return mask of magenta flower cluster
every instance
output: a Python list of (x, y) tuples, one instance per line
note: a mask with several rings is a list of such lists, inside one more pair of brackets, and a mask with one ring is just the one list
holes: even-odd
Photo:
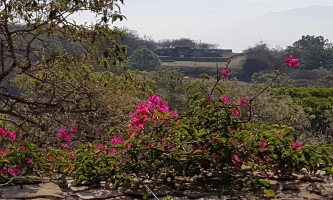
[(4, 135), (8, 138), (14, 141), (16, 140), (16, 135), (11, 131), (6, 131), (2, 128), (0, 128), (0, 136), (3, 135)]
[(291, 54), (290, 57), (286, 58), (285, 61), (286, 64), (291, 67), (298, 67), (299, 65), (298, 61), (299, 63), (299, 58), (293, 59), (293, 57)]
[[(67, 129), (60, 129), (59, 132), (60, 137), (64, 139), (65, 142), (71, 142), (72, 140), (72, 135), (70, 135), (67, 131)], [(75, 126), (71, 127), (71, 132), (73, 132), (73, 133), (77, 131), (77, 127), (73, 127)], [(63, 148), (67, 148), (67, 146), (63, 146)]]
[(150, 118), (156, 121), (167, 120), (169, 119), (166, 116), (162, 117), (156, 116), (155, 113), (159, 113), (163, 115), (167, 114), (168, 112), (171, 116), (175, 116), (179, 113), (175, 110), (170, 112), (166, 101), (165, 103), (159, 96), (155, 95), (154, 95), (150, 97), (149, 96), (148, 103), (146, 104), (140, 103), (136, 108), (136, 113), (131, 113), (131, 123), (127, 126), (132, 129), (132, 132), (128, 132), (130, 136), (135, 136), (140, 131), (144, 129), (144, 126)]

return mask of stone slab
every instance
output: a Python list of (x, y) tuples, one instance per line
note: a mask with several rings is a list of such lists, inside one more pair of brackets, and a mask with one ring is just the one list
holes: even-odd
[(75, 193), (76, 196), (80, 198), (79, 199), (87, 200), (98, 199), (103, 199), (112, 198), (122, 196), (125, 194), (118, 192), (114, 192), (110, 190), (102, 189), (93, 189), (91, 190), (83, 191)]
[(1, 194), (0, 198), (7, 199), (34, 199), (38, 198), (43, 199), (64, 199), (65, 197), (64, 193), (61, 190), (57, 184), (53, 183), (40, 183), (42, 184), (28, 185), (21, 185), (23, 186), (17, 185), (8, 187), (0, 189), (0, 194)]

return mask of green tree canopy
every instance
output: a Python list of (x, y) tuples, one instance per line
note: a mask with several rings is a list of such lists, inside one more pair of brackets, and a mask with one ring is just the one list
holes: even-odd
[(245, 81), (250, 82), (253, 74), (256, 73), (263, 71), (264, 72), (270, 72), (275, 69), (278, 69), (281, 64), (281, 62), (284, 58), (284, 52), (278, 49), (270, 49), (267, 44), (261, 41), (260, 42), (253, 46), (243, 51), (243, 53), (247, 56), (245, 62), (243, 66), (243, 73), (239, 75), (238, 79), (241, 80)]
[(288, 46), (286, 50), (288, 54), (292, 54), (295, 58), (296, 57), (300, 58), (300, 66), (305, 69), (313, 69), (320, 68), (333, 69), (333, 58), (332, 43), (331, 43), (326, 39), (322, 36), (312, 36), (309, 35), (305, 36), (301, 36), (303, 37), (299, 40), (293, 43), (292, 46)]
[(145, 46), (144, 46), (133, 52), (133, 54), (129, 57), (129, 61), (128, 65), (131, 69), (146, 70), (153, 70), (160, 66), (161, 66), (162, 63), (158, 56), (153, 52)]

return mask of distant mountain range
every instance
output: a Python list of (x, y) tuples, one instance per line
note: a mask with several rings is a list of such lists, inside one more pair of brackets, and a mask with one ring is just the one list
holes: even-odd
[(228, 27), (223, 27), (224, 30), (221, 36), (221, 46), (226, 47), (224, 48), (235, 47), (233, 51), (241, 51), (244, 46), (252, 46), (261, 40), (269, 44), (273, 47), (279, 45), (284, 48), (284, 47), (289, 45), (301, 38), (302, 35), (321, 35), (333, 42), (333, 6), (312, 6), (309, 7), (294, 9), (281, 12), (275, 12), (269, 13), (256, 17), (243, 19)]

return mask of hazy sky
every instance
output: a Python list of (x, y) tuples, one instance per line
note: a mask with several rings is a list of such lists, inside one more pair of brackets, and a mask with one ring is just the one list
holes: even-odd
[[(271, 12), (276, 12), (317, 5), (318, 6), (333, 6), (333, 0), (211, 0), (207, 1), (199, 0), (125, 0), (125, 5), (121, 7), (123, 14), (127, 17), (127, 21), (114, 24), (118, 26), (125, 26), (136, 31), (141, 35), (147, 35), (156, 40), (163, 39), (173, 39), (182, 37), (186, 37), (190, 38), (219, 44), (221, 48), (232, 48), (238, 51), (245, 48), (250, 44), (254, 44), (261, 39), (270, 44), (271, 41), (267, 41), (265, 37), (261, 36), (256, 39), (254, 38), (246, 44), (237, 43), (234, 39), (232, 44), (228, 44), (229, 36), (225, 36), (228, 29), (233, 27), (239, 21), (248, 18), (259, 16)], [(281, 41), (282, 48), (286, 43), (286, 41)], [(274, 41), (272, 45), (276, 45), (276, 41)], [(333, 19), (328, 19), (331, 23)], [(293, 39), (293, 41), (297, 40), (298, 38)], [(87, 18), (81, 18), (82, 20)]]

